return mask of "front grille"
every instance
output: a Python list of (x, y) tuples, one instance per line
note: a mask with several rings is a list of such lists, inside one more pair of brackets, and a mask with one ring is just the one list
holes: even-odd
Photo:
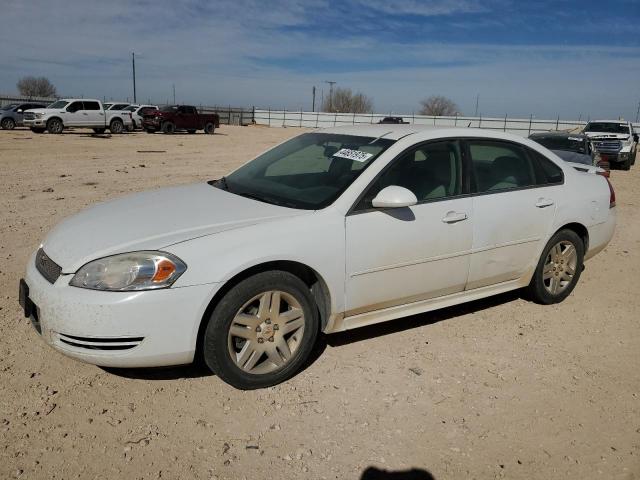
[(43, 276), (46, 279), (53, 284), (57, 280), (61, 273), (61, 267), (49, 258), (42, 248), (37, 251), (35, 260), (35, 264), (37, 269)]
[(618, 154), (622, 147), (622, 143), (617, 140), (605, 140), (601, 141), (595, 141), (594, 144), (595, 147), (598, 152), (608, 154)]
[(34, 120), (36, 117), (35, 113), (31, 112), (25, 112), (23, 116), (23, 119), (26, 120)]
[(126, 350), (134, 348), (140, 344), (144, 339), (144, 337), (107, 337), (103, 338), (91, 337), (83, 337), (58, 333), (58, 338), (61, 343), (77, 348), (89, 350), (100, 350), (105, 351), (122, 350)]

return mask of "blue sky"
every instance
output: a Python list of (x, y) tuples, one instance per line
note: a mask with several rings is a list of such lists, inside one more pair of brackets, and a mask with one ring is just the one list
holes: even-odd
[(233, 1), (169, 0), (136, 1), (51, 0), (0, 0), (0, 92), (13, 94), (18, 78), (28, 74), (49, 76), (61, 94), (124, 99), (132, 97), (130, 55), (135, 50), (137, 61), (138, 99), (166, 102), (171, 99), (173, 83), (179, 103), (248, 105), (310, 109), (312, 85), (327, 91), (326, 79), (372, 96), (377, 112), (409, 113), (418, 108), (420, 100), (432, 94), (444, 94), (457, 102), (463, 113), (474, 114), (476, 95), (480, 95), (480, 111), (484, 116), (589, 117), (635, 118), (640, 92), (640, 0), (578, 1), (564, 0), (527, 2), (520, 0), (347, 0), (336, 2), (325, 0), (237, 0)]

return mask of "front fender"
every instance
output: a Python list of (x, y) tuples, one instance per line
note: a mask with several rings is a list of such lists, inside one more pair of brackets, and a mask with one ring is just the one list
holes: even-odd
[(292, 261), (308, 266), (320, 275), (329, 290), (332, 312), (342, 311), (344, 304), (345, 254), (344, 245), (344, 217), (334, 213), (311, 212), (307, 215), (302, 215), (272, 222), (243, 227), (198, 238), (164, 247), (164, 250), (176, 255), (187, 264), (187, 269), (174, 285), (177, 287), (210, 283), (225, 283), (238, 274), (248, 269), (265, 263), (277, 261)]

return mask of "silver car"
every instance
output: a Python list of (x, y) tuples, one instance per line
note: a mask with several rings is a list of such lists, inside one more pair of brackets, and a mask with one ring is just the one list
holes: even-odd
[(0, 108), (0, 128), (7, 130), (11, 130), (18, 126), (23, 126), (23, 115), (26, 110), (38, 108), (45, 108), (45, 104), (35, 103), (14, 103), (1, 107)]

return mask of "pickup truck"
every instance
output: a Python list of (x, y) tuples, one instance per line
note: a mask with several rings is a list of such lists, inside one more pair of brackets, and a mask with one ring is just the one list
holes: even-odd
[(30, 109), (42, 108), (46, 105), (35, 103), (16, 103), (0, 107), (0, 126), (2, 129), (11, 130), (18, 126), (23, 126), (23, 120), (24, 112)]
[(620, 166), (623, 170), (629, 170), (631, 166), (635, 163), (635, 157), (637, 152), (638, 138), (638, 134), (634, 132), (633, 125), (629, 122), (617, 120), (601, 120), (597, 121), (589, 121), (582, 132), (591, 139), (595, 148), (600, 154), (603, 160), (608, 160), (612, 166), (616, 165)]
[(170, 105), (161, 108), (156, 111), (150, 111), (144, 114), (142, 125), (144, 130), (148, 133), (154, 133), (161, 130), (164, 133), (171, 134), (177, 131), (186, 131), (191, 134), (203, 129), (206, 134), (213, 134), (215, 129), (220, 126), (218, 114), (200, 114), (194, 106), (182, 105)]
[(122, 133), (125, 128), (129, 128), (132, 124), (130, 112), (125, 115), (120, 111), (105, 111), (103, 104), (99, 100), (91, 99), (61, 99), (44, 108), (30, 110), (24, 113), (23, 121), (24, 125), (31, 128), (34, 133), (42, 133), (46, 131), (53, 134), (60, 134), (66, 128), (91, 128), (97, 133), (103, 133), (108, 128), (112, 134)]

